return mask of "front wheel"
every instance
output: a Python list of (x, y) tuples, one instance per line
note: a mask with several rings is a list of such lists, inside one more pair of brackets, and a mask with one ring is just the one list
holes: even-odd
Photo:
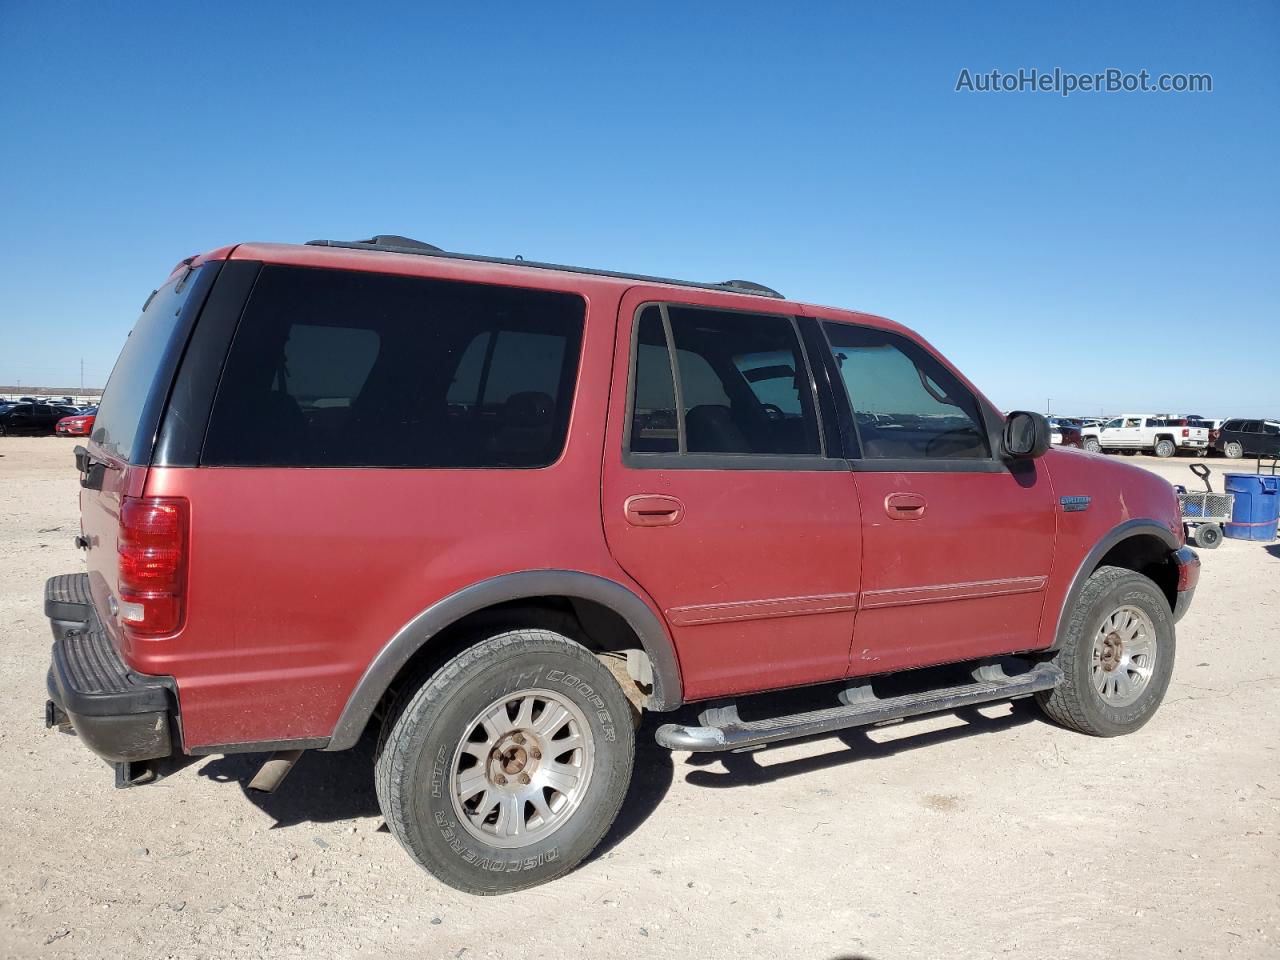
[(1176, 452), (1176, 446), (1172, 440), (1168, 439), (1161, 439), (1156, 442), (1154, 451), (1156, 457), (1164, 459), (1172, 457)]
[(1175, 631), (1169, 602), (1154, 582), (1142, 575), (1123, 568), (1101, 567), (1090, 577), (1073, 608), (1064, 612), (1068, 618), (1065, 639), (1054, 660), (1064, 673), (1064, 680), (1056, 688), (1037, 695), (1038, 703), (1049, 717), (1066, 727), (1095, 736), (1111, 737), (1134, 732), (1147, 722), (1161, 703), (1171, 678), (1175, 652)]
[(554, 632), (530, 629), (498, 634), (460, 653), (417, 689), (387, 718), (377, 758), (375, 780), (379, 802), (390, 829), (417, 863), (452, 887), (475, 894), (500, 894), (540, 884), (566, 873), (583, 860), (603, 838), (622, 804), (631, 776), (634, 747), (629, 701), (608, 669), (582, 645)]
[(1089, 437), (1085, 439), (1083, 446), (1086, 451), (1092, 453), (1100, 453), (1102, 449), (1100, 442), (1096, 437)]
[(1241, 443), (1236, 441), (1230, 441), (1224, 445), (1224, 453), (1226, 457), (1233, 459), (1239, 459), (1243, 457), (1243, 448)]

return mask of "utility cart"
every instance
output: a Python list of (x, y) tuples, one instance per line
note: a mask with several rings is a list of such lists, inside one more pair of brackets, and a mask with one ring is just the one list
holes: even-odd
[(1205, 491), (1189, 493), (1183, 485), (1175, 485), (1182, 519), (1188, 535), (1201, 549), (1216, 549), (1224, 537), (1223, 526), (1231, 520), (1235, 496), (1228, 493), (1215, 493), (1209, 480), (1210, 470), (1204, 464), (1194, 463), (1188, 467), (1205, 484)]

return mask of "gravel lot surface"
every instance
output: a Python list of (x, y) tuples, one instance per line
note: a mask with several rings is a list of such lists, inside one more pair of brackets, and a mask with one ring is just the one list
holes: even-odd
[[(1096, 740), (1053, 727), (1024, 702), (715, 760), (664, 752), (652, 744), (653, 721), (641, 731), (637, 774), (622, 816), (599, 856), (557, 883), (495, 900), (470, 897), (443, 887), (414, 867), (382, 825), (372, 788), (370, 750), (306, 754), (278, 795), (261, 799), (242, 789), (257, 767), (253, 757), (206, 758), (155, 786), (116, 792), (108, 769), (73, 739), (42, 728), (43, 688), (50, 636), (40, 603), (45, 577), (81, 568), (72, 540), (78, 516), (70, 440), (0, 438), (0, 817), (7, 830), (0, 852), (0, 955), (7, 957), (285, 957), (558, 958), (576, 957), (1055, 958), (1279, 957), (1280, 940), (1280, 546), (1228, 541), (1204, 558), (1201, 591), (1179, 630), (1178, 663), (1165, 705), (1147, 727), (1128, 739)], [(1171, 479), (1195, 485), (1186, 463), (1132, 458)]]

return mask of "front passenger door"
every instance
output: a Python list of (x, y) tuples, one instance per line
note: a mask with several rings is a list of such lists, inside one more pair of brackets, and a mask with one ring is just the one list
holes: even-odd
[(828, 320), (822, 324), (834, 362), (838, 404), (849, 428), (845, 448), (850, 451), (863, 526), (863, 577), (848, 674), (854, 676), (982, 657), (1036, 646), (1044, 597), (1053, 558), (1056, 524), (1054, 496), (1044, 464), (1037, 461), (1004, 462), (992, 448), (1000, 420), (925, 345), (897, 331)]
[(1119, 445), (1124, 421), (1120, 418), (1116, 418), (1102, 425), (1099, 430), (1099, 441), (1102, 447), (1113, 447)]

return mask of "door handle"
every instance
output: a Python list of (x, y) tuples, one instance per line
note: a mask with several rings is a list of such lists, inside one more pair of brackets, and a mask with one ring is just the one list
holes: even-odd
[(926, 499), (919, 493), (890, 493), (885, 500), (885, 509), (888, 516), (893, 519), (904, 520), (912, 520), (921, 519), (925, 514), (927, 503)]
[(643, 494), (630, 497), (624, 502), (624, 513), (628, 522), (635, 526), (647, 527), (676, 524), (683, 518), (684, 506), (680, 500), (672, 496)]

